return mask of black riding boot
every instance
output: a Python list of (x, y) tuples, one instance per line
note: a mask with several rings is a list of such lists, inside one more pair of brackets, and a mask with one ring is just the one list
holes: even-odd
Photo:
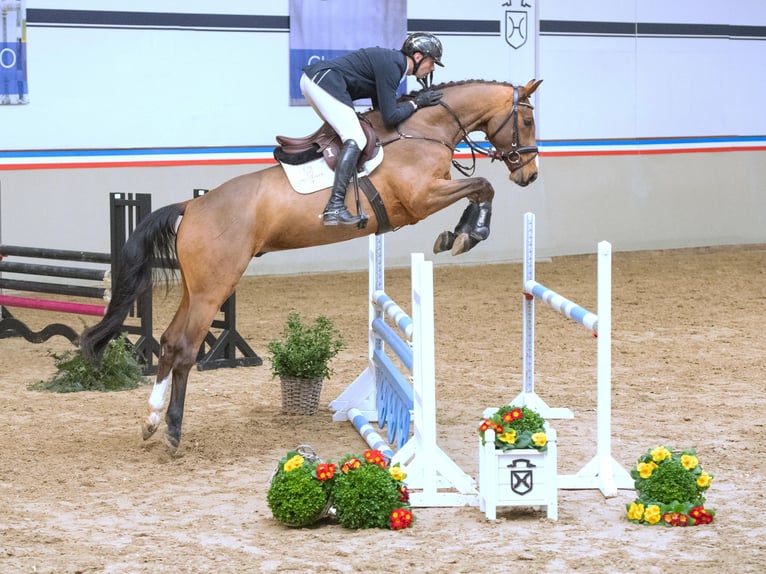
[(354, 173), (361, 150), (354, 140), (347, 140), (344, 144), (336, 165), (334, 184), (330, 198), (323, 213), (323, 222), (325, 226), (346, 225), (357, 225), (361, 219), (359, 215), (354, 216), (348, 210), (345, 204), (345, 198), (349, 182)]

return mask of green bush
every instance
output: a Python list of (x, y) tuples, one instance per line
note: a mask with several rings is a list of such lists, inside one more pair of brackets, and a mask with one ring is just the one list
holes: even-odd
[(286, 525), (294, 527), (301, 527), (311, 525), (322, 518), (327, 507), (332, 483), (331, 478), (323, 481), (317, 478), (317, 462), (305, 458), (296, 451), (291, 451), (279, 461), (277, 470), (271, 480), (267, 494), (267, 503), (275, 519)]
[(64, 393), (84, 391), (114, 391), (134, 389), (148, 382), (143, 375), (143, 368), (127, 337), (124, 334), (108, 343), (100, 365), (94, 365), (84, 358), (80, 350), (67, 351), (62, 354), (51, 353), (58, 371), (50, 380), (33, 383), (27, 387), (32, 390)]
[(283, 338), (279, 340), (273, 340), (268, 343), (273, 376), (284, 376), (305, 379), (328, 378), (332, 373), (328, 363), (346, 346), (341, 333), (335, 329), (331, 321), (326, 316), (318, 316), (312, 324), (304, 324), (297, 312), (290, 312), (283, 333)]
[(338, 523), (344, 527), (353, 529), (374, 528), (391, 528), (391, 512), (404, 506), (400, 489), (400, 483), (393, 479), (388, 469), (372, 463), (360, 461), (360, 467), (337, 475), (333, 486), (332, 497)]

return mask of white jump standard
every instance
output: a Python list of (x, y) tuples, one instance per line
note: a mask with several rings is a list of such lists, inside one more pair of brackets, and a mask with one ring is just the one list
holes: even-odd
[[(352, 421), (369, 445), (392, 457), (392, 464), (399, 463), (407, 474), (406, 483), (410, 492), (410, 501), (414, 507), (435, 507), (479, 505), (475, 480), (460, 469), (457, 465), (436, 443), (435, 373), (432, 262), (424, 260), (423, 253), (411, 254), (412, 272), (412, 318), (408, 316), (384, 291), (383, 236), (372, 236), (369, 243), (369, 314), (368, 367), (329, 406), (334, 410), (333, 421)], [(387, 441), (375, 431), (369, 421), (378, 421), (378, 428), (387, 427)], [(402, 373), (387, 354), (391, 352), (409, 373)], [(392, 320), (401, 335), (385, 322), (386, 318)]]
[(618, 489), (633, 489), (634, 483), (628, 472), (611, 456), (611, 244), (605, 240), (598, 244), (597, 315), (591, 312), (535, 281), (535, 218), (533, 213), (526, 213), (524, 218), (523, 347), (523, 390), (512, 403), (529, 406), (546, 418), (573, 418), (570, 409), (550, 408), (534, 391), (534, 311), (535, 299), (545, 302), (554, 309), (591, 331), (597, 338), (597, 453), (576, 475), (558, 475), (558, 487), (562, 489), (599, 489), (606, 496), (615, 496)]

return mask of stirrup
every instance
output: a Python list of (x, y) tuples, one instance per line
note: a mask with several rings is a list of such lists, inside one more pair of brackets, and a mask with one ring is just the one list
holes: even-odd
[(332, 226), (343, 225), (347, 226), (356, 225), (360, 222), (361, 217), (357, 215), (355, 216), (351, 214), (345, 206), (341, 208), (335, 209), (325, 210), (322, 215), (323, 224), (326, 226)]

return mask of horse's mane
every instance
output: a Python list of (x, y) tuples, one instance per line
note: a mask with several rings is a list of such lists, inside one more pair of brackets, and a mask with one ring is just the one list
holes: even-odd
[[(452, 81), (435, 84), (427, 89), (439, 90), (443, 90), (470, 84), (484, 84), (501, 86), (514, 87), (512, 83), (495, 80), (467, 79), (466, 80)], [(417, 95), (426, 90), (425, 88), (420, 88), (422, 89), (412, 91), (399, 97), (397, 101), (400, 102), (408, 101), (412, 99)], [(378, 108), (372, 108), (361, 114), (365, 116), (374, 112), (379, 112)]]
[[(494, 80), (468, 79), (467, 80), (451, 81), (432, 85), (429, 89), (438, 90), (443, 90), (470, 84), (485, 84), (506, 86), (513, 88), (513, 84), (506, 82)], [(419, 89), (411, 92), (401, 97), (399, 101), (414, 97), (416, 95), (426, 90), (424, 89)]]

